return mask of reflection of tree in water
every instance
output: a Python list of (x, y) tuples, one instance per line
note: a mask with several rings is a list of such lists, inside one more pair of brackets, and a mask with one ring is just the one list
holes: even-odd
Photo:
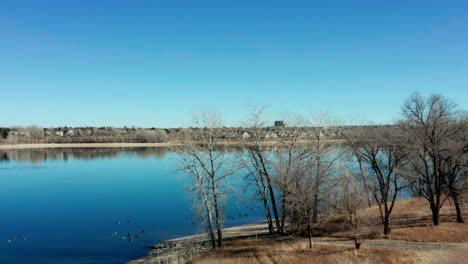
[(8, 162), (9, 160), (9, 158), (7, 154), (5, 153), (1, 153), (0, 156), (0, 162)]
[(70, 159), (86, 160), (101, 159), (110, 159), (121, 155), (134, 156), (145, 159), (154, 158), (158, 159), (163, 158), (168, 150), (167, 148), (137, 147), (139, 148), (56, 148), (34, 149), (20, 149), (4, 150), (0, 151), (0, 162), (7, 162), (11, 160), (22, 162), (26, 162), (39, 163), (48, 160), (62, 160), (66, 161)]

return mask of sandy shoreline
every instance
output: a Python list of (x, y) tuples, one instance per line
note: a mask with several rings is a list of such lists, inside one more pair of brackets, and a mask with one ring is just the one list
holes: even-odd
[[(210, 241), (207, 234), (199, 234), (197, 235), (192, 235), (169, 240), (160, 243), (152, 246), (151, 245), (152, 251), (137, 259), (127, 262), (130, 264), (153, 263), (171, 263), (172, 258), (177, 258), (180, 253), (184, 253), (188, 250), (192, 250), (192, 253), (198, 254), (211, 249)], [(223, 229), (223, 236), (225, 240), (230, 240), (248, 237), (264, 236), (269, 234), (266, 222), (258, 222), (260, 223), (247, 224)]]
[(119, 148), (142, 147), (169, 147), (177, 145), (177, 143), (173, 142), (171, 143), (54, 143), (32, 144), (27, 144), (5, 145), (0, 145), (0, 150), (19, 149), (28, 149), (51, 148)]

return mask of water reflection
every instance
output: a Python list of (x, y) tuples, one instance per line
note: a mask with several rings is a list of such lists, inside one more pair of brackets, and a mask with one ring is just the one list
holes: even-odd
[(40, 163), (49, 160), (61, 160), (66, 161), (69, 159), (87, 160), (100, 159), (105, 159), (114, 158), (123, 155), (135, 156), (144, 159), (154, 158), (159, 159), (164, 158), (169, 150), (170, 149), (158, 147), (154, 148), (142, 147), (136, 147), (132, 148), (55, 148), (33, 149), (22, 149), (0, 150), (0, 163), (12, 161), (36, 163)]
[[(62, 149), (38, 149), (0, 150), (0, 209), (2, 213), (0, 220), (0, 263), (123, 263), (144, 254), (147, 246), (165, 240), (206, 231), (204, 225), (197, 225), (196, 216), (192, 206), (193, 201), (186, 191), (191, 181), (177, 169), (177, 155), (169, 149), (159, 148), (64, 148)], [(227, 199), (225, 206), (227, 219), (225, 223), (227, 227), (260, 221), (264, 219), (264, 213), (252, 198), (252, 192), (244, 188), (243, 174), (231, 179), (232, 190), (226, 190)]]

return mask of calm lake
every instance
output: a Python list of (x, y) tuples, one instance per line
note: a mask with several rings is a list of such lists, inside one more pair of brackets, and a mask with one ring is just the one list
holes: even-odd
[[(203, 232), (203, 228), (193, 223), (192, 205), (186, 190), (189, 180), (177, 170), (177, 157), (174, 153), (162, 148), (145, 148), (117, 149), (45, 149), (0, 151), (0, 263), (123, 263), (144, 254), (146, 250), (145, 246), (154, 244), (162, 240)], [(226, 207), (226, 226), (230, 226), (260, 221), (264, 219), (263, 211), (252, 205), (252, 195), (248, 190), (237, 194), (227, 193), (231, 197)], [(233, 184), (243, 185), (240, 174)], [(133, 242), (127, 239), (129, 232), (135, 238)]]

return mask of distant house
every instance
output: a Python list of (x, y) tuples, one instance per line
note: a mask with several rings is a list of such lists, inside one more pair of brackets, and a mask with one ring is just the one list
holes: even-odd
[(55, 134), (57, 136), (63, 136), (64, 135), (63, 131), (56, 131)]
[(287, 124), (283, 121), (275, 121), (274, 124), (275, 127), (285, 127), (286, 125)]

